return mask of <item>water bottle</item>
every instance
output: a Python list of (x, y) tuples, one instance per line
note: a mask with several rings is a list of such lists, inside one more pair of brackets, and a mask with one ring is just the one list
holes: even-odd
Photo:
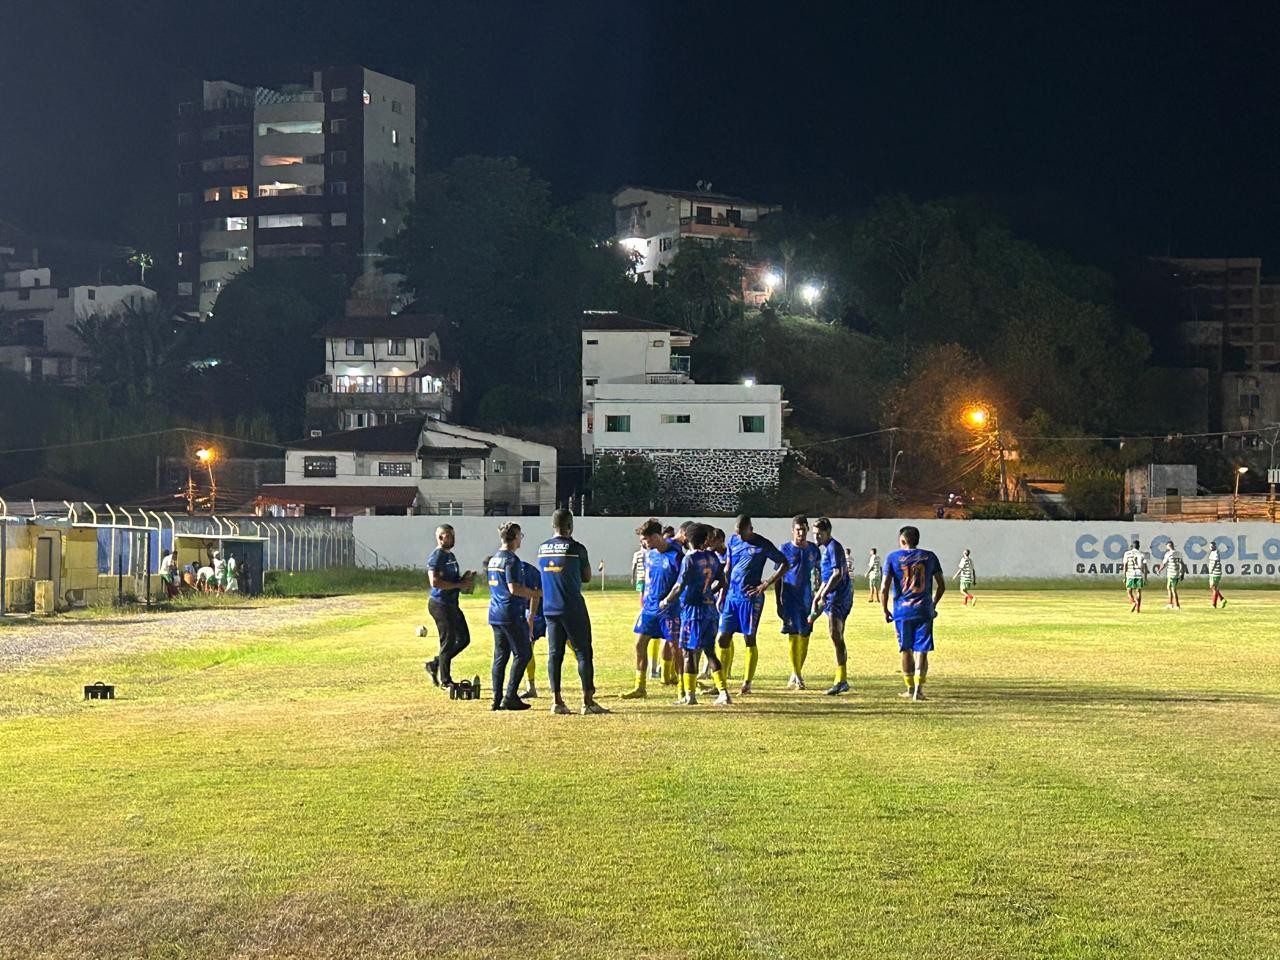
[(472, 681), (471, 690), (471, 699), (480, 699), (481, 695), (481, 680), (479, 675), (475, 675)]

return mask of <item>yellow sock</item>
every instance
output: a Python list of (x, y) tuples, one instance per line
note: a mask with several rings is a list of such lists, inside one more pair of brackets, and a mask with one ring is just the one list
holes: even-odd
[(651, 638), (648, 647), (648, 658), (651, 665), (656, 663), (660, 655), (661, 643), (660, 638)]
[(674, 682), (676, 678), (674, 665), (672, 659), (664, 659), (662, 662), (662, 669), (664, 684), (668, 684)]
[(637, 689), (645, 689), (647, 681), (647, 670), (643, 669), (638, 669), (636, 672), (636, 683)]
[(686, 694), (690, 696), (696, 695), (697, 683), (697, 677), (696, 673), (684, 673), (684, 679)]
[(925, 674), (918, 675), (916, 683), (917, 687), (922, 687), (926, 678)]
[(731, 642), (729, 646), (719, 648), (719, 653), (722, 664), (722, 670), (727, 680), (731, 675), (732, 665), (734, 657), (734, 648)]
[(745, 682), (752, 682), (756, 669), (758, 657), (758, 648), (754, 645), (746, 646), (746, 659)]
[(905, 687), (910, 691), (914, 686), (914, 674), (903, 674)]
[(842, 683), (847, 682), (847, 664), (837, 664), (836, 668), (835, 679), (836, 683)]
[(788, 634), (789, 652), (789, 657), (793, 676), (799, 676), (802, 669), (800, 661), (800, 639), (799, 634)]
[(810, 635), (801, 635), (799, 639), (799, 662), (800, 670), (802, 671), (806, 662), (809, 649)]
[(721, 669), (713, 671), (712, 676), (718, 690), (722, 692), (727, 689), (727, 681), (723, 666)]

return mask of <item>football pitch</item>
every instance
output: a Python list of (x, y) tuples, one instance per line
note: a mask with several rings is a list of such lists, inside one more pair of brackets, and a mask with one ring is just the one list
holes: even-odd
[[(809, 651), (807, 692), (786, 691), (787, 649), (771, 610), (763, 623), (756, 692), (729, 707), (676, 707), (660, 684), (643, 703), (618, 701), (632, 681), (634, 593), (591, 593), (599, 697), (612, 716), (549, 716), (543, 640), (536, 647), (541, 698), (523, 714), (490, 713), (487, 702), (450, 702), (428, 682), (422, 662), (436, 645), (413, 634), (426, 619), (422, 593), (357, 596), (308, 619), (257, 634), (87, 647), (0, 671), (0, 957), (286, 958), (495, 957), (683, 958), (1280, 957), (1280, 772), (1280, 593), (1229, 591), (1230, 606), (1215, 612), (1198, 589), (1173, 613), (1154, 589), (1141, 616), (1129, 615), (1122, 590), (986, 591), (971, 610), (952, 591), (942, 603), (926, 703), (903, 702), (894, 633), (860, 593), (848, 628), (851, 697), (827, 698), (832, 656), (820, 621)], [(455, 664), (455, 677), (488, 676), (491, 641), (481, 597), (464, 598), (474, 642)], [(79, 688), (99, 678), (117, 684), (120, 700), (83, 703)], [(577, 676), (566, 661), (566, 700), (578, 702)]]

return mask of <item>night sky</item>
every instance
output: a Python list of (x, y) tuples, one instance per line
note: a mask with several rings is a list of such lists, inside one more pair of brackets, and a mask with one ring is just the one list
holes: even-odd
[(0, 217), (38, 231), (136, 242), (168, 223), (174, 189), (168, 160), (175, 79), (189, 76), (259, 82), (287, 76), (290, 64), (358, 62), (418, 83), (428, 169), (464, 153), (514, 154), (551, 182), (562, 200), (632, 182), (689, 188), (701, 178), (718, 190), (772, 200), (811, 212), (851, 211), (881, 192), (904, 191), (921, 198), (974, 193), (990, 198), (1029, 235), (1099, 260), (1118, 254), (1263, 255), (1270, 272), (1280, 273), (1280, 32), (1266, 6), (1172, 3), (738, 3), (589, 0), (573, 3), (397, 0), (217, 3), (165, 0), (0, 0)]

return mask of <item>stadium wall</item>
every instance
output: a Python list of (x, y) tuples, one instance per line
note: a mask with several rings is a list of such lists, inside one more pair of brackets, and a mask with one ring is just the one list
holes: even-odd
[[(882, 556), (896, 547), (898, 528), (909, 521), (921, 529), (923, 546), (938, 553), (948, 578), (954, 573), (963, 549), (970, 548), (979, 579), (1073, 579), (1120, 583), (1119, 561), (1131, 541), (1136, 538), (1150, 557), (1152, 548), (1158, 548), (1157, 560), (1171, 536), (1185, 552), (1192, 578), (1206, 575), (1204, 560), (1211, 540), (1218, 543), (1226, 577), (1280, 584), (1280, 523), (1191, 523), (1175, 524), (1116, 522), (922, 520), (835, 518), (832, 525), (836, 539), (853, 550), (855, 583), (862, 580), (870, 547), (876, 547)], [(356, 544), (374, 550), (382, 566), (423, 568), (433, 547), (436, 524), (450, 522), (457, 532), (456, 553), (464, 569), (479, 569), (483, 558), (496, 550), (499, 517), (386, 516), (353, 518)], [(574, 536), (587, 545), (594, 566), (604, 560), (606, 577), (626, 576), (638, 542), (633, 531), (643, 518), (578, 517)], [(526, 537), (522, 555), (531, 560), (539, 543), (551, 534), (545, 517), (515, 517), (524, 525)], [(778, 543), (789, 538), (790, 518), (760, 518), (755, 523), (756, 530)], [(729, 530), (733, 520), (721, 517), (709, 522)], [(356, 551), (362, 565), (371, 565), (368, 550)]]

